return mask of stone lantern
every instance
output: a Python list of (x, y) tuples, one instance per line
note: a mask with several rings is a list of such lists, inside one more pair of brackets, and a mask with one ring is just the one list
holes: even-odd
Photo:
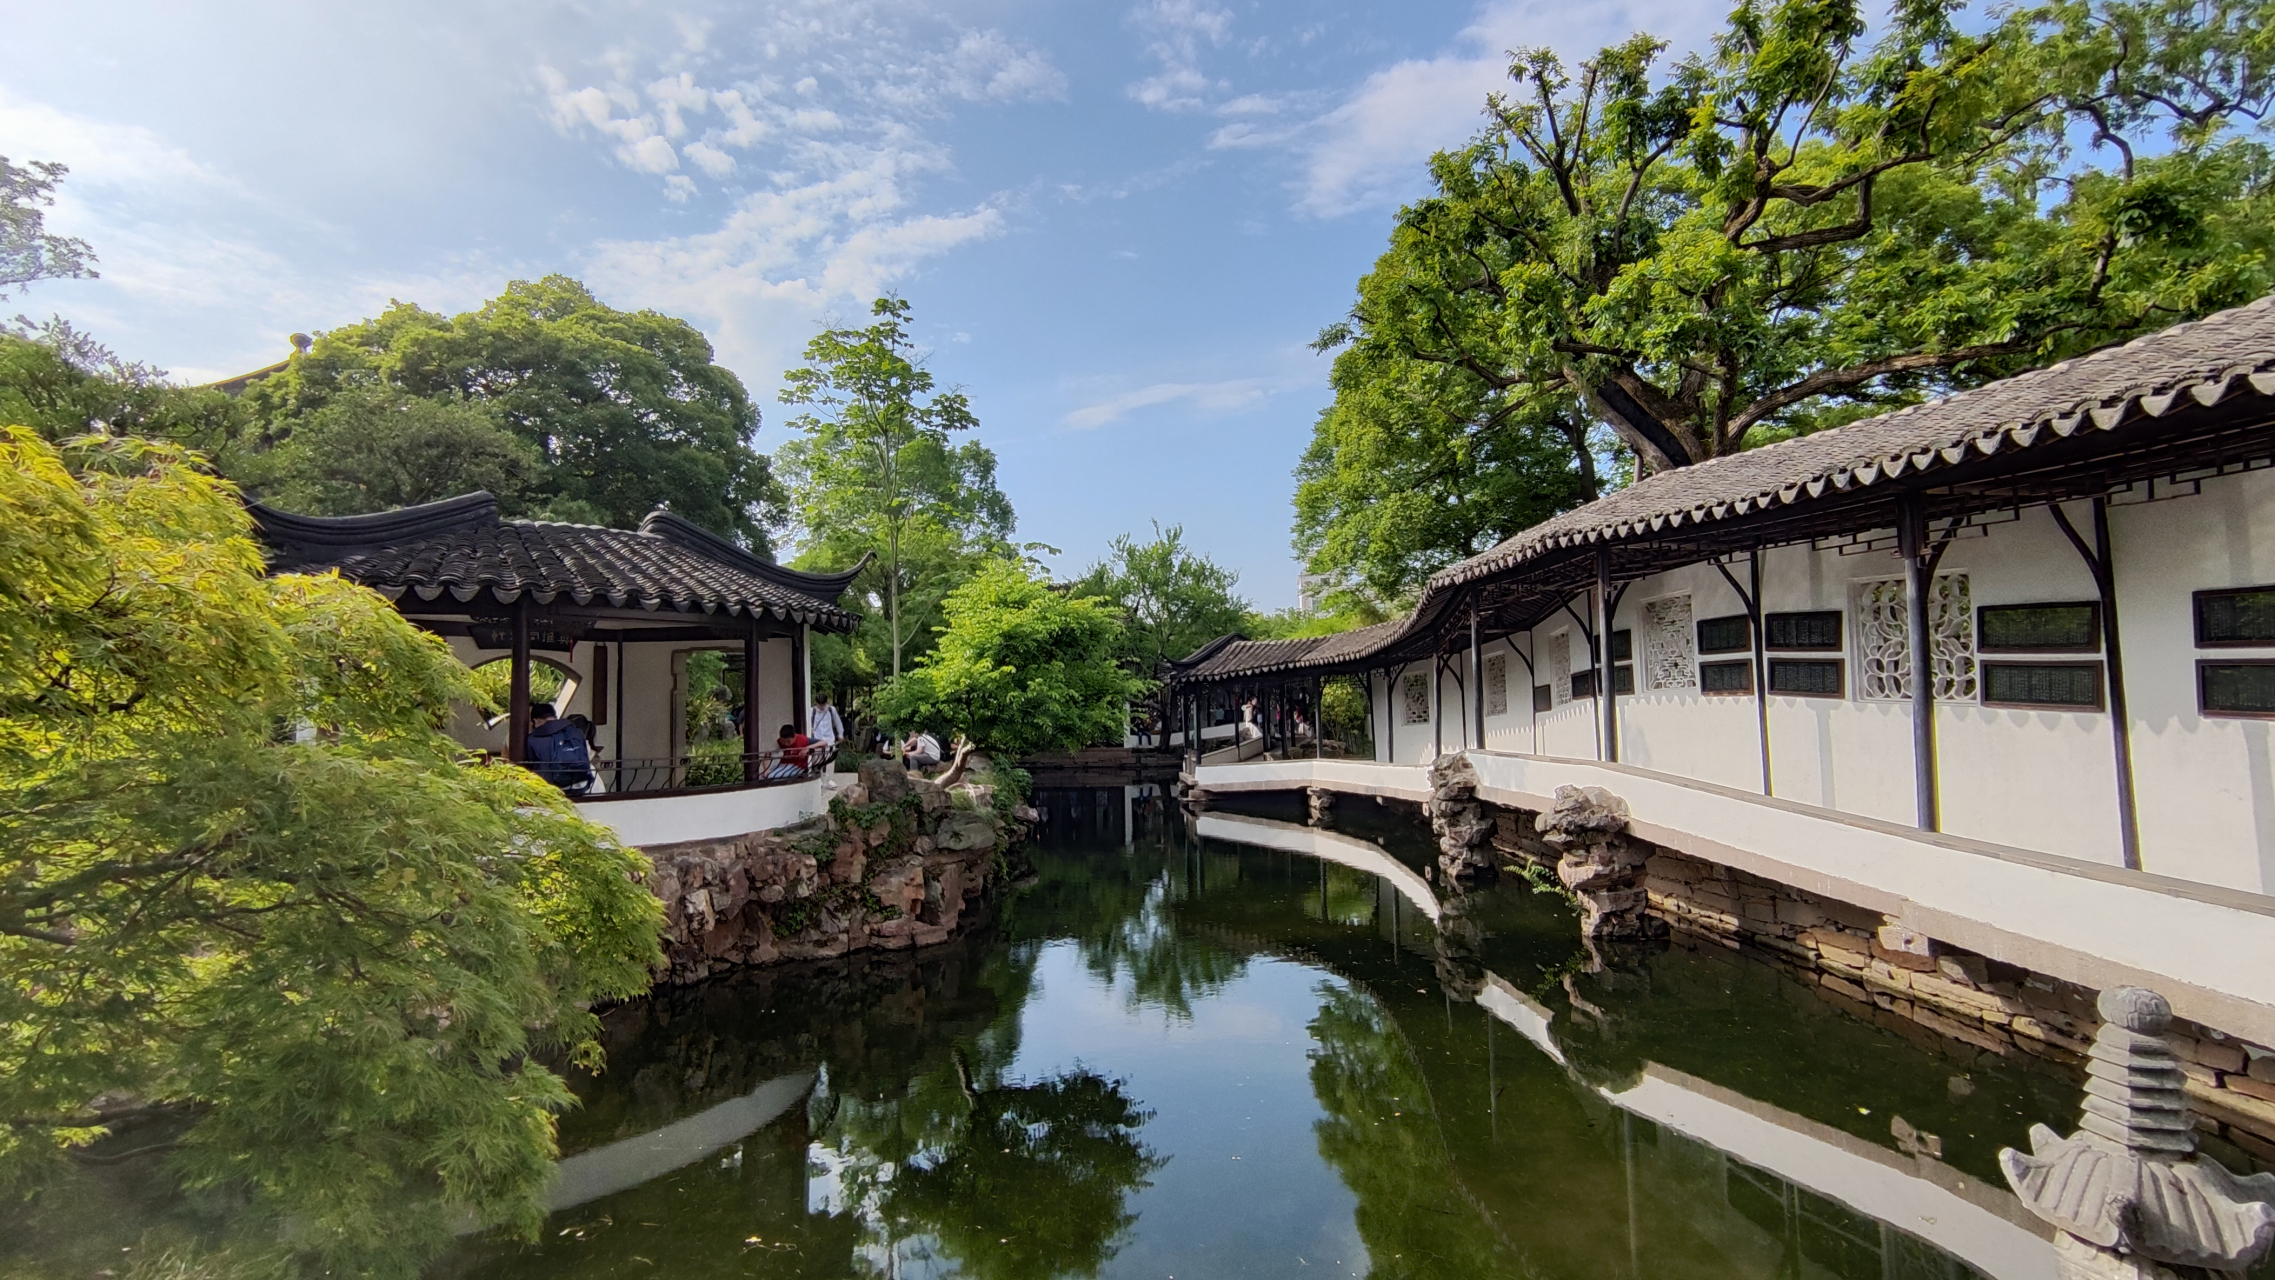
[(2088, 1080), (2079, 1131), (2063, 1138), (2041, 1124), (2030, 1128), (2031, 1153), (2002, 1149), (1999, 1163), (2014, 1191), (2034, 1213), (2061, 1230), (2056, 1242), (2064, 1280), (2191, 1280), (2198, 1277), (2239, 1277), (2263, 1258), (2275, 1240), (2275, 1173), (2238, 1177), (2211, 1159), (2196, 1155), (2193, 1123), (2183, 1089), (2183, 1073), (2163, 1034), (2173, 1019), (2165, 997), (2142, 987), (2104, 990), (2097, 1004), (2103, 1021), (2089, 1053)]

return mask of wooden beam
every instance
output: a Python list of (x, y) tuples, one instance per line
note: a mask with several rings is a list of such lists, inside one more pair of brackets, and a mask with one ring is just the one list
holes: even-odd
[(763, 773), (758, 761), (759, 683), (759, 640), (757, 626), (746, 627), (743, 638), (744, 666), (743, 687), (744, 709), (742, 730), (745, 782), (759, 781)]
[(530, 672), (531, 660), (528, 610), (523, 607), (515, 609), (512, 615), (512, 646), (510, 662), (509, 724), (508, 759), (520, 764), (525, 758), (527, 736), (530, 729)]

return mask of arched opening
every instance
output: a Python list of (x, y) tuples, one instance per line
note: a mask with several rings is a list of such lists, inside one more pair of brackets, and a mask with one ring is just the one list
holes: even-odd
[[(580, 676), (571, 668), (553, 659), (533, 654), (530, 660), (529, 695), (532, 704), (551, 703), (562, 714), (580, 686)], [(494, 729), (506, 719), (510, 709), (512, 660), (506, 656), (472, 667), (475, 687), (486, 708), (482, 710), (484, 727)]]

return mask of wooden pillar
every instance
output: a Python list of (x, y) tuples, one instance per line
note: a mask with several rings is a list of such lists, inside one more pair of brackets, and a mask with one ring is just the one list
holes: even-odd
[(618, 640), (616, 648), (615, 712), (612, 739), (619, 772), (617, 778), (621, 778), (622, 761), (626, 758), (625, 687), (627, 674), (625, 642)]
[(1596, 550), (1596, 611), (1595, 636), (1597, 693), (1602, 719), (1602, 759), (1615, 763), (1619, 758), (1612, 647), (1614, 599), (1612, 595), (1611, 562), (1608, 546), (1599, 544)]
[(1929, 611), (1932, 566), (1926, 544), (1925, 502), (1918, 493), (1906, 493), (1899, 498), (1898, 513), (1899, 552), (1906, 567), (1907, 621), (1913, 730), (1916, 825), (1924, 831), (1939, 830), (1934, 721), (1934, 675)]
[(590, 701), (592, 712), (591, 718), (596, 727), (609, 725), (610, 721), (609, 707), (610, 699), (610, 657), (606, 643), (602, 641), (595, 641), (593, 648), (593, 686)]
[(1485, 705), (1479, 617), (1477, 607), (1473, 601), (1470, 621), (1469, 670), (1468, 686), (1476, 734), (1475, 746), (1482, 750), (1486, 746)]
[(808, 668), (808, 644), (811, 628), (801, 623), (792, 635), (791, 661), (793, 677), (793, 698), (792, 721), (801, 731), (810, 733), (809, 712), (810, 700), (810, 674)]
[(1442, 689), (1443, 667), (1442, 655), (1434, 653), (1431, 657), (1431, 671), (1430, 702), (1433, 731), (1433, 761), (1443, 755), (1443, 710)]
[(529, 600), (526, 592), (514, 603), (512, 617), (512, 646), (510, 662), (509, 723), (508, 759), (517, 763), (525, 759), (527, 738), (531, 725), (530, 672), (531, 660)]
[(1315, 676), (1312, 683), (1312, 715), (1314, 738), (1314, 759), (1324, 759), (1324, 677)]
[(743, 637), (744, 665), (743, 689), (744, 709), (742, 732), (744, 755), (744, 775), (746, 783), (758, 781), (764, 774), (757, 754), (759, 750), (759, 640), (756, 619), (747, 619)]
[(2050, 505), (2054, 518), (2087, 565), (2098, 590), (2107, 687), (2107, 704), (2111, 725), (2117, 803), (2123, 864), (2132, 870), (2141, 868), (2136, 792), (2130, 740), (2130, 721), (2123, 674), (2111, 540), (2106, 499), (2098, 496), (2092, 500), (2094, 544), (2090, 551), (2058, 503)]
[(1762, 593), (1761, 552), (1757, 549), (1749, 553), (1751, 592), (1747, 601), (1752, 639), (1752, 663), (1762, 790), (1765, 797), (1774, 795), (1771, 751), (1767, 712), (1765, 611)]

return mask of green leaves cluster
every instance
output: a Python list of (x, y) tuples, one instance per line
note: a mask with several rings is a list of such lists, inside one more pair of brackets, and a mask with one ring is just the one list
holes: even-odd
[(1519, 51), (1473, 145), (1432, 159), (1436, 194), (1402, 210), (1388, 250), (1361, 282), (1351, 319), (1322, 333), (1322, 347), (1337, 348), (1336, 395), (1299, 473), (1297, 544), (1314, 569), (1379, 599), (1410, 597), (1428, 571), (1598, 492), (1625, 455), (1646, 472), (1697, 462), (2055, 360), (2260, 296), (2270, 289), (2270, 154), (2256, 126), (2274, 100), (2267, 0), (2058, 0), (1996, 13), (1987, 30), (1963, 31), (1945, 0), (1898, 4), (1868, 44), (1864, 8), (1853, 0), (1744, 0), (1707, 54), (1667, 65), (1662, 42), (1641, 35), (1570, 68), (1547, 50)]
[(789, 424), (804, 434), (777, 449), (773, 462), (790, 495), (789, 514), (800, 544), (800, 567), (839, 571), (872, 554), (876, 562), (852, 586), (856, 596), (870, 599), (873, 616), (852, 647), (817, 643), (817, 681), (826, 687), (870, 682), (879, 672), (895, 676), (928, 647), (943, 598), (988, 559), (1009, 553), (1015, 518), (1010, 502), (995, 483), (996, 455), (975, 440), (957, 444), (953, 437), (978, 425), (961, 391), (937, 391), (906, 330), (912, 309), (904, 299), (877, 298), (869, 327), (828, 329), (808, 342), (805, 366), (786, 372), (781, 400), (808, 409)]
[(29, 1200), (0, 1209), (0, 1222), (63, 1212), (120, 1155), (243, 1207), (217, 1240), (239, 1270), (413, 1275), (462, 1218), (534, 1229), (553, 1152), (553, 1115), (571, 1096), (532, 1056), (550, 1051), (597, 1063), (591, 1001), (644, 991), (657, 951), (658, 903), (636, 882), (642, 863), (523, 770), (474, 766), (439, 729), (451, 703), (474, 696), (466, 670), (377, 596), (333, 577), (267, 577), (235, 492), (172, 445), (89, 437), (54, 445), (15, 427), (0, 439), (0, 1185)]
[(999, 560), (989, 564), (943, 600), (947, 624), (935, 649), (904, 675), (880, 687), (874, 697), (874, 710), (887, 725), (963, 735), (983, 749), (1011, 759), (1045, 750), (1073, 750), (1099, 742), (1120, 742), (1125, 731), (1128, 704), (1147, 693), (1151, 683), (1126, 671), (1120, 662), (1123, 640), (1121, 624), (1106, 601), (1054, 590), (1017, 561)]
[(478, 310), (451, 317), (397, 302), (378, 317), (318, 335), (311, 350), (245, 392), (276, 444), (307, 430), (309, 434), (248, 477), (261, 492), (299, 495), (332, 515), (377, 508), (374, 504), (432, 500), (492, 482), (505, 486), (508, 513), (631, 527), (657, 506), (763, 551), (776, 497), (765, 459), (752, 448), (759, 417), (738, 377), (714, 363), (709, 340), (687, 322), (652, 311), (627, 312), (606, 306), (578, 281), (559, 275), (513, 283)]
[(1125, 658), (1137, 674), (1152, 675), (1163, 661), (1183, 658), (1208, 641), (1244, 629), (1251, 605), (1235, 593), (1237, 574), (1191, 548), (1184, 540), (1181, 524), (1164, 530), (1156, 523), (1152, 541), (1142, 542), (1127, 534), (1115, 538), (1110, 553), (1073, 586), (1076, 594), (1104, 599), (1118, 611), (1123, 621)]

